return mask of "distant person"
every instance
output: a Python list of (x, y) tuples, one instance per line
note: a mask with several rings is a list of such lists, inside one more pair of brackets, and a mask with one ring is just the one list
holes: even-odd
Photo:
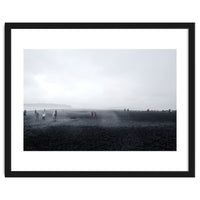
[(97, 113), (96, 115), (96, 111), (92, 111), (94, 112), (94, 117), (96, 117)]
[(127, 110), (129, 113), (129, 108)]
[(35, 108), (35, 110), (35, 115), (37, 112)]
[(42, 114), (42, 119), (45, 120), (45, 113)]
[(92, 110), (91, 115), (92, 119), (94, 114)]
[(37, 114), (36, 109), (34, 113), (35, 113), (35, 120), (37, 120)]
[(44, 111), (42, 115), (42, 119), (45, 120), (45, 116), (46, 116), (45, 112), (45, 108)]
[(25, 109), (24, 111), (24, 116), (28, 115), (27, 114), (27, 111)]
[(56, 122), (57, 114), (57, 110), (55, 110), (53, 114), (53, 118)]
[(35, 120), (39, 120), (39, 113), (37, 111), (35, 114)]
[(149, 112), (149, 109), (147, 109), (147, 112)]

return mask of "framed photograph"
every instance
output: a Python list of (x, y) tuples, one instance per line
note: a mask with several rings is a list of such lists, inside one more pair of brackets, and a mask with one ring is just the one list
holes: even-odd
[(5, 23), (5, 177), (12, 177), (195, 177), (195, 60), (195, 23), (190, 23)]

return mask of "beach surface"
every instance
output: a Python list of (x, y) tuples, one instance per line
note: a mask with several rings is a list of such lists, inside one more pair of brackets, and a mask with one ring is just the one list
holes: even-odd
[(27, 111), (27, 115), (24, 118), (24, 150), (27, 151), (176, 151), (176, 111), (171, 112), (153, 111), (148, 112), (146, 111), (132, 111), (110, 110), (97, 110), (97, 115), (92, 117), (91, 112), (93, 110), (72, 110), (63, 109), (57, 110), (58, 114), (55, 121), (52, 116), (53, 110), (46, 110), (46, 116), (44, 121), (42, 118), (42, 110), (38, 111), (39, 115), (39, 120), (35, 120), (34, 111)]

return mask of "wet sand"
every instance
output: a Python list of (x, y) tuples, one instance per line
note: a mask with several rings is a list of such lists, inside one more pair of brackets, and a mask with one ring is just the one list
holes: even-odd
[(176, 112), (130, 111), (97, 111), (97, 117), (91, 117), (91, 111), (87, 110), (58, 110), (57, 120), (55, 122), (52, 117), (52, 110), (46, 110), (46, 119), (43, 121), (41, 117), (42, 111), (37, 111), (41, 114), (38, 121), (35, 120), (33, 111), (28, 111), (26, 116), (24, 118), (24, 150), (29, 151), (176, 151)]

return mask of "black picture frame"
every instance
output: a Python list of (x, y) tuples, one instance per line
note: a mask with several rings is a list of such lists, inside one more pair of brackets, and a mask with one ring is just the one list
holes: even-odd
[[(5, 176), (8, 177), (195, 177), (195, 23), (5, 23)], [(188, 49), (188, 73), (189, 80), (188, 85), (189, 85), (188, 90), (189, 109), (188, 114), (189, 123), (188, 134), (188, 146), (189, 144), (188, 153), (188, 171), (12, 171), (11, 167), (11, 108), (12, 110), (11, 103), (11, 46), (11, 31), (14, 29), (184, 29), (188, 30), (188, 42), (189, 40)]]

